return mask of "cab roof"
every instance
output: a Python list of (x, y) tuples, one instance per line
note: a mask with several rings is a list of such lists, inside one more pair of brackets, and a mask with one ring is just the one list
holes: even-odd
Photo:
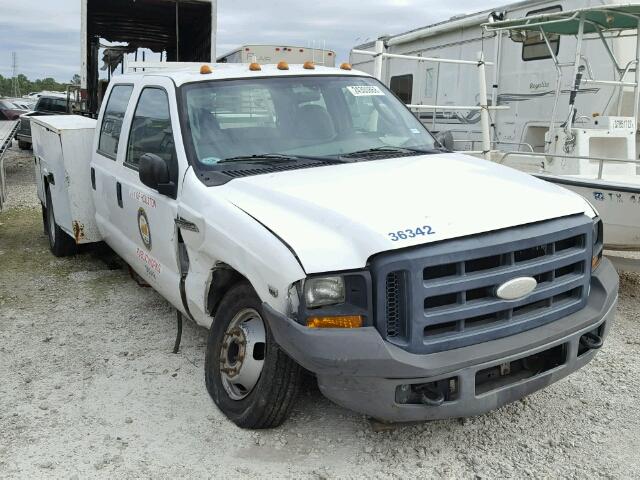
[[(339, 68), (320, 66), (316, 65), (314, 69), (305, 69), (302, 64), (290, 64), (288, 70), (279, 70), (276, 64), (261, 64), (261, 71), (251, 71), (248, 63), (177, 63), (172, 66), (170, 61), (163, 64), (156, 64), (144, 67), (145, 71), (128, 73), (112, 79), (116, 83), (131, 82), (146, 76), (160, 76), (170, 78), (178, 86), (188, 83), (215, 80), (282, 77), (287, 76), (316, 76), (329, 75), (352, 76), (371, 76), (363, 72), (355, 70), (346, 70)], [(201, 74), (200, 69), (203, 65), (208, 65), (212, 69), (212, 73)]]

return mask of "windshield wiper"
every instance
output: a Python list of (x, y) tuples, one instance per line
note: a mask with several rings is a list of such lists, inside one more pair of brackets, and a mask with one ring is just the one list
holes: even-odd
[(289, 156), (277, 154), (254, 154), (252, 155), (243, 155), (232, 157), (226, 158), (218, 161), (217, 164), (237, 162), (264, 161), (267, 160), (289, 160), (293, 159)]
[(340, 155), (343, 158), (364, 158), (373, 157), (384, 158), (384, 154), (389, 154), (392, 156), (406, 154), (407, 156), (417, 154), (433, 154), (442, 153), (445, 151), (437, 147), (430, 149), (422, 149), (410, 147), (381, 146)]
[(271, 153), (273, 154), (264, 154), (242, 155), (223, 159), (217, 162), (217, 164), (240, 162), (289, 161), (302, 160), (310, 160), (322, 162), (339, 163), (344, 163), (345, 161), (338, 158), (317, 156), (291, 155)]

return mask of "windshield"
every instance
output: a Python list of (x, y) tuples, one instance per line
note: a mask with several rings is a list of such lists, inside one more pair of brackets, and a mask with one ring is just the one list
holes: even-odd
[(366, 77), (340, 76), (303, 76), (201, 82), (185, 85), (183, 89), (183, 106), (191, 143), (198, 163), (205, 168), (213, 166), (222, 161), (264, 155), (331, 157), (339, 158), (343, 156), (373, 149), (383, 150), (397, 148), (429, 151), (435, 148), (434, 138), (400, 101), (376, 80)]

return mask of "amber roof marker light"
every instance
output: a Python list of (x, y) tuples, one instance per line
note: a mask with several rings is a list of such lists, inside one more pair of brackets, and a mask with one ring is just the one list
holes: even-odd
[(249, 70), (252, 71), (261, 71), (261, 65), (255, 62), (254, 62), (249, 65)]
[(303, 68), (306, 69), (311, 70), (315, 69), (315, 64), (311, 61), (307, 61), (303, 64)]
[(348, 71), (352, 70), (352, 65), (350, 63), (346, 63), (346, 62), (341, 64), (340, 69), (344, 70), (348, 70)]
[(213, 72), (212, 68), (208, 65), (205, 64), (200, 67), (200, 74), (210, 74)]
[(284, 61), (280, 61), (277, 65), (277, 69), (282, 70), (289, 70), (289, 66), (287, 62)]

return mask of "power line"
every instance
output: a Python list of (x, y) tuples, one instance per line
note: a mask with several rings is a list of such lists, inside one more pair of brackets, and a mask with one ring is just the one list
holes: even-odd
[(12, 53), (12, 97), (18, 98), (21, 96), (18, 75), (18, 59), (17, 54), (14, 50)]

